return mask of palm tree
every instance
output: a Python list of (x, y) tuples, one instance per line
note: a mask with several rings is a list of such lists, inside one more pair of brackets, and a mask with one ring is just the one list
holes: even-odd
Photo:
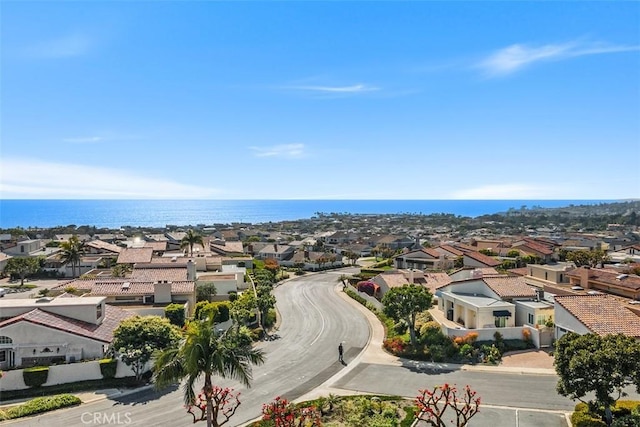
[(75, 277), (76, 275), (76, 264), (78, 268), (82, 257), (85, 253), (85, 243), (80, 241), (77, 235), (72, 235), (69, 240), (61, 243), (60, 246), (62, 249), (61, 260), (64, 264), (71, 263), (72, 269), (72, 276)]
[(154, 371), (153, 378), (157, 388), (162, 388), (187, 378), (184, 387), (184, 403), (189, 406), (195, 405), (196, 397), (194, 389), (195, 382), (204, 375), (204, 386), (202, 390), (206, 401), (206, 415), (208, 427), (219, 426), (217, 419), (213, 419), (213, 395), (212, 376), (217, 375), (238, 380), (249, 388), (252, 377), (251, 366), (264, 363), (264, 356), (262, 350), (254, 349), (251, 345), (251, 338), (233, 328), (219, 334), (214, 328), (213, 318), (201, 321), (191, 321), (185, 327), (184, 337), (179, 346), (175, 348), (168, 349), (159, 354), (154, 363)]
[(189, 253), (191, 257), (193, 254), (193, 248), (195, 244), (199, 244), (204, 246), (203, 240), (202, 236), (195, 232), (191, 229), (189, 229), (186, 234), (182, 239), (180, 245), (180, 249), (189, 248)]

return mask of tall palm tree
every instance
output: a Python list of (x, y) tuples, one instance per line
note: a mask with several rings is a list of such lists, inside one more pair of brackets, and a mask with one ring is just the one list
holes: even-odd
[(217, 333), (211, 318), (203, 321), (191, 321), (186, 325), (183, 339), (177, 348), (168, 349), (159, 354), (154, 363), (154, 371), (153, 378), (157, 387), (161, 388), (187, 378), (184, 387), (184, 401), (186, 405), (193, 406), (196, 400), (195, 383), (200, 377), (204, 376), (204, 386), (202, 390), (206, 401), (207, 427), (218, 427), (217, 418), (213, 420), (213, 393), (212, 376), (217, 375), (238, 380), (249, 388), (252, 377), (251, 366), (261, 364), (265, 361), (263, 351), (251, 347), (251, 339), (232, 328), (222, 333)]
[(192, 256), (193, 254), (193, 248), (195, 244), (199, 244), (204, 246), (203, 237), (199, 234), (195, 232), (191, 229), (189, 229), (186, 234), (182, 239), (180, 245), (180, 249), (189, 248), (189, 255)]
[(71, 263), (72, 269), (72, 276), (75, 277), (76, 275), (76, 264), (79, 268), (79, 265), (83, 255), (85, 254), (85, 243), (80, 241), (77, 235), (72, 235), (69, 240), (61, 243), (60, 246), (62, 250), (61, 260), (64, 264)]

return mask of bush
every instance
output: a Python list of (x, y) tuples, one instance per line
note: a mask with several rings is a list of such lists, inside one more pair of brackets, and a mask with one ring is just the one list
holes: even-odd
[(114, 378), (116, 374), (117, 368), (117, 359), (103, 359), (99, 361), (100, 370), (103, 378), (108, 379)]
[(170, 323), (179, 327), (184, 326), (185, 320), (185, 312), (184, 305), (180, 304), (173, 303), (166, 306), (164, 311), (165, 317), (169, 319)]
[(630, 415), (636, 408), (640, 408), (640, 402), (638, 401), (622, 400), (618, 400), (615, 405), (615, 406), (611, 408), (614, 418)]
[(237, 292), (233, 291), (230, 291), (228, 294), (230, 303), (231, 302), (236, 301), (238, 297)]
[(276, 322), (277, 315), (276, 314), (276, 310), (274, 309), (270, 309), (265, 317), (262, 319), (264, 326), (269, 327), (275, 324)]
[(636, 427), (640, 426), (640, 414), (629, 414), (623, 416), (619, 418), (614, 418), (613, 422), (611, 427)]
[(404, 351), (406, 347), (406, 344), (402, 338), (398, 337), (393, 337), (395, 338), (388, 339), (383, 342), (383, 348), (395, 355), (401, 355)]
[(226, 302), (221, 302), (217, 303), (214, 303), (212, 306), (216, 308), (218, 312), (214, 320), (216, 324), (217, 323), (220, 323), (228, 321), (230, 317), (230, 305)]
[(210, 302), (206, 301), (200, 301), (196, 303), (194, 311), (194, 317), (197, 319), (202, 320), (209, 317), (213, 317), (215, 319), (218, 315), (218, 311), (214, 304)]
[(23, 377), (25, 384), (29, 387), (39, 387), (47, 382), (49, 367), (34, 367), (32, 368), (28, 368), (23, 370)]
[(600, 419), (595, 417), (588, 412), (574, 412), (571, 417), (571, 422), (573, 427), (607, 427), (606, 423)]
[(20, 405), (10, 408), (4, 412), (5, 419), (12, 419), (41, 413), (61, 408), (78, 405), (82, 402), (78, 397), (68, 394), (59, 395), (35, 398)]

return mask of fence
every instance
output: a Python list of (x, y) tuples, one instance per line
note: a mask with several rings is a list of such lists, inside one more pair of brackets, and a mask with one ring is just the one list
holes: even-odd
[(384, 309), (382, 303), (375, 298), (371, 296), (366, 293), (358, 291), (355, 287), (350, 284), (346, 284), (346, 289), (348, 289), (354, 292), (364, 299), (369, 303), (375, 307), (376, 309), (380, 310)]
[[(47, 381), (43, 386), (47, 386), (91, 380), (98, 380), (103, 379), (98, 360), (82, 362), (50, 366)], [(24, 383), (23, 374), (23, 369), (3, 371), (3, 376), (0, 380), (0, 394), (14, 390), (20, 390), (30, 388)], [(119, 378), (135, 376), (134, 372), (125, 364), (119, 360), (117, 366), (115, 377)], [(151, 369), (151, 364), (145, 365), (145, 372)], [(3, 398), (11, 397), (9, 395), (4, 395)]]

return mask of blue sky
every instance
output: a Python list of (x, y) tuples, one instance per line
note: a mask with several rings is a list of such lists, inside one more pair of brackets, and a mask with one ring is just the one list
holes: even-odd
[(2, 2), (0, 194), (2, 198), (416, 199), (616, 199), (640, 197), (640, 2), (340, 2), (20, 2)]

